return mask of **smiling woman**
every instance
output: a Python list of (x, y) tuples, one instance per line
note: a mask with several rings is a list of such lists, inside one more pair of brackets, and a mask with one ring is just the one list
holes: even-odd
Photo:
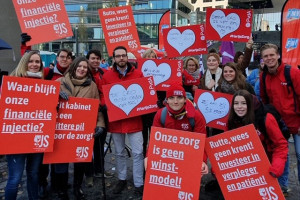
[(237, 64), (232, 62), (230, 62), (225, 64), (223, 69), (222, 74), (218, 82), (218, 86), (219, 85), (216, 89), (217, 92), (227, 93), (230, 94), (234, 94), (236, 90), (244, 89), (251, 93), (255, 95), (254, 89), (253, 88), (250, 84), (246, 82), (246, 80), (245, 76), (243, 76), (242, 72), (238, 69)]

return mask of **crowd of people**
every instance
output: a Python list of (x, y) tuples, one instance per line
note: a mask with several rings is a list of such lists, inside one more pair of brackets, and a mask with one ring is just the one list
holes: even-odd
[[(192, 101), (196, 90), (201, 89), (233, 95), (232, 104), (229, 112), (228, 129), (233, 129), (253, 123), (271, 163), (269, 174), (278, 179), (283, 192), (287, 196), (289, 189), (288, 184), (289, 164), (288, 142), (283, 136), (275, 118), (272, 114), (266, 112), (264, 105), (272, 104), (280, 114), (287, 126), (294, 140), (297, 158), (298, 171), (300, 171), (300, 116), (299, 112), (300, 94), (300, 71), (295, 68), (290, 68), (290, 75), (293, 85), (291, 89), (286, 83), (285, 72), (285, 64), (280, 61), (278, 46), (271, 44), (266, 44), (261, 49), (261, 60), (259, 70), (254, 70), (248, 78), (245, 70), (249, 66), (253, 42), (251, 38), (246, 45), (245, 53), (237, 52), (234, 61), (221, 65), (221, 58), (217, 52), (209, 52), (206, 60), (207, 68), (202, 76), (200, 72), (198, 60), (193, 57), (185, 58), (182, 83), (174, 84), (166, 91), (157, 91), (159, 109), (156, 113), (128, 118), (114, 122), (109, 122), (103, 94), (102, 86), (143, 77), (142, 72), (128, 62), (127, 49), (120, 45), (113, 50), (113, 64), (110, 70), (107, 70), (108, 66), (101, 62), (101, 53), (97, 50), (90, 50), (85, 57), (78, 57), (72, 60), (72, 53), (67, 49), (58, 50), (55, 67), (44, 67), (38, 51), (25, 52), (17, 67), (9, 76), (51, 80), (60, 82), (60, 98), (67, 100), (71, 97), (80, 97), (98, 99), (100, 106), (94, 136), (94, 155), (91, 163), (75, 163), (73, 190), (77, 200), (87, 199), (81, 186), (85, 175), (88, 187), (93, 187), (93, 177), (108, 178), (112, 176), (104, 170), (104, 159), (101, 153), (108, 131), (112, 136), (115, 150), (116, 162), (116, 173), (118, 180), (113, 190), (113, 194), (119, 194), (127, 187), (127, 173), (125, 141), (126, 135), (131, 146), (132, 153), (134, 190), (137, 199), (142, 199), (143, 193), (145, 168), (144, 163), (151, 126), (161, 127), (204, 134), (208, 137), (221, 133), (224, 131), (206, 127), (205, 120), (199, 110), (195, 108)], [(46, 198), (48, 194), (47, 188), (48, 182), (46, 177), (50, 176), (52, 190), (57, 192), (57, 199), (68, 199), (68, 175), (69, 163), (64, 163), (47, 165), (42, 163), (43, 154), (39, 153), (29, 154), (6, 155), (9, 171), (5, 194), (5, 200), (16, 199), (19, 184), (26, 164), (28, 199)], [(143, 57), (149, 59), (157, 59), (156, 52), (150, 49), (145, 51)], [(207, 159), (204, 155), (201, 174), (208, 174)], [(216, 178), (204, 188), (208, 190), (219, 185)], [(162, 112), (166, 112), (166, 117), (162, 123)], [(194, 119), (194, 124), (191, 124), (190, 118)], [(265, 81), (262, 77), (263, 72), (265, 73)], [(300, 172), (297, 176), (300, 182)], [(181, 125), (188, 123), (188, 127)]]

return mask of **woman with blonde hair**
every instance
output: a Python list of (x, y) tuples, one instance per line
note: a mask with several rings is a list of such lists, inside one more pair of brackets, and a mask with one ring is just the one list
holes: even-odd
[(148, 49), (144, 51), (142, 57), (143, 58), (153, 59), (157, 59), (157, 55), (155, 51), (152, 49)]
[(186, 92), (189, 93), (193, 96), (196, 89), (198, 89), (200, 82), (201, 75), (200, 73), (199, 64), (198, 60), (193, 57), (189, 57), (185, 60), (184, 65), (184, 69), (182, 78), (183, 80), (183, 86)]
[[(25, 166), (26, 163), (27, 186), (28, 200), (39, 199), (38, 194), (38, 175), (39, 167), (42, 161), (43, 153), (27, 153), (25, 154), (14, 154), (6, 155), (8, 168), (8, 178), (7, 183), (5, 189), (5, 200), (13, 200), (17, 198), (18, 186), (20, 184)], [(24, 54), (15, 70), (9, 75), (11, 76), (29, 78), (43, 79), (43, 66), (41, 58), (38, 51), (31, 51)]]
[(201, 79), (201, 84), (200, 88), (203, 89), (214, 91), (215, 91), (218, 86), (218, 82), (222, 74), (222, 70), (220, 67), (220, 56), (216, 53), (209, 53), (207, 57), (207, 69)]

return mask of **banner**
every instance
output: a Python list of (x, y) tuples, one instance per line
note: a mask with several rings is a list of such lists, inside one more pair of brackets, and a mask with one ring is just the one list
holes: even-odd
[(26, 33), (32, 37), (30, 41), (25, 44), (29, 46), (36, 44), (43, 43), (64, 38), (68, 37), (73, 36), (72, 30), (70, 25), (68, 16), (65, 7), (64, 0), (13, 0), (13, 2), (18, 19), (22, 32)]
[(160, 19), (159, 23), (159, 27), (158, 44), (158, 49), (160, 49), (164, 51), (165, 50), (163, 40), (163, 29), (168, 28), (170, 28), (171, 27), (170, 16), (171, 13), (169, 9), (168, 11), (165, 12)]
[(282, 37), (281, 41), (282, 57), (281, 57), (283, 62), (292, 66), (292, 67), (296, 67), (300, 66), (300, 56), (299, 58), (300, 50), (299, 46), (300, 30), (300, 1), (296, 0), (288, 0), (285, 4), (282, 11), (282, 18), (281, 25), (282, 23), (281, 29)]
[(143, 196), (143, 200), (187, 199), (192, 199), (199, 200), (199, 195), (201, 179), (201, 170), (202, 166), (205, 141), (205, 135), (197, 133), (154, 127), (151, 128), (150, 141), (148, 151), (148, 158), (144, 191)]
[(207, 8), (206, 15), (206, 34), (207, 40), (219, 40), (226, 41), (247, 42), (251, 35), (252, 24), (253, 10), (233, 9), (219, 9)]
[(206, 54), (207, 52), (207, 44), (205, 36), (205, 32), (204, 23), (199, 25), (185, 26), (181, 27), (171, 28), (167, 28), (163, 30), (164, 44), (165, 49), (168, 57), (190, 56), (193, 55)]
[(96, 127), (98, 112), (99, 100), (95, 99), (81, 98), (70, 97), (68, 101), (63, 100), (59, 102), (59, 111), (57, 116), (55, 132), (55, 136), (54, 151), (49, 153), (45, 153), (43, 161), (44, 164), (49, 163), (62, 163), (85, 162), (91, 162), (92, 158), (94, 141), (93, 136)]
[(227, 130), (227, 125), (232, 99), (233, 96), (228, 94), (216, 92), (214, 92), (206, 90), (197, 89), (195, 92), (194, 102), (197, 104), (197, 107), (200, 111), (204, 118), (206, 122), (206, 126), (223, 130)]
[(108, 114), (109, 122), (111, 122), (123, 119), (155, 112), (158, 110), (157, 101), (157, 97), (153, 77), (145, 77), (143, 78), (139, 78), (112, 84), (104, 85), (102, 86)]
[(140, 47), (140, 43), (138, 34), (133, 15), (131, 6), (119, 6), (121, 7), (107, 8), (98, 10), (105, 38), (106, 45), (109, 56), (112, 56), (114, 48), (118, 46), (125, 46), (128, 52), (136, 52)]
[(3, 79), (1, 91), (0, 108), (0, 122), (1, 126), (0, 141), (0, 154), (13, 154), (26, 153), (49, 152), (53, 151), (54, 134), (57, 102), (59, 97), (59, 88), (60, 84), (59, 82), (36, 79), (6, 76), (4, 76)]
[(182, 82), (182, 78), (183, 62), (182, 60), (156, 59), (139, 59), (137, 60), (139, 68), (142, 72), (144, 77), (146, 77), (153, 76), (154, 82), (155, 87), (157, 91), (165, 91), (169, 88), (171, 83), (175, 81), (176, 82)]
[(227, 41), (222, 41), (221, 45), (221, 49), (220, 52), (222, 56), (222, 65), (224, 65), (229, 62), (234, 62), (235, 51), (234, 44), (233, 42)]
[(243, 196), (243, 200), (274, 199), (283, 200), (285, 199), (283, 195), (280, 187), (276, 178), (272, 177), (268, 172), (270, 164), (262, 144), (254, 127), (252, 124), (223, 133), (206, 139), (205, 151), (208, 155), (224, 197), (226, 200), (237, 199), (241, 199)]

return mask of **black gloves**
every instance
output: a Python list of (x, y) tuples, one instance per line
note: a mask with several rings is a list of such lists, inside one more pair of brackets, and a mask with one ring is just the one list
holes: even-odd
[(21, 36), (21, 43), (24, 45), (26, 45), (26, 41), (27, 42), (31, 40), (31, 36), (26, 33), (22, 33)]
[(69, 100), (69, 95), (65, 92), (64, 91), (60, 91), (59, 94), (60, 98), (61, 98), (65, 100)]
[(94, 136), (93, 134), (94, 138), (98, 138), (100, 136), (106, 132), (104, 131), (106, 131), (104, 127), (100, 127), (98, 125), (95, 129), (95, 133)]

